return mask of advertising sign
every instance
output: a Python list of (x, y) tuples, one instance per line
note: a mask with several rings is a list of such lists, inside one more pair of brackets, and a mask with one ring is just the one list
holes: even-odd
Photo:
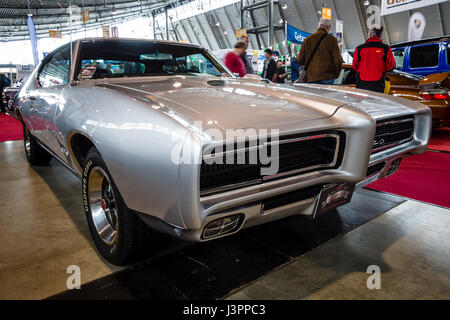
[(240, 29), (236, 30), (236, 38), (240, 38), (242, 36), (246, 36), (247, 34), (247, 29), (245, 28)]
[(62, 38), (62, 32), (57, 30), (49, 30), (49, 38)]
[(310, 33), (297, 29), (292, 26), (288, 24), (286, 24), (286, 40), (295, 43), (302, 44), (305, 39), (310, 35), (312, 35)]
[(330, 8), (322, 7), (322, 18), (325, 18), (331, 20), (332, 16), (332, 10)]
[(381, 15), (386, 15), (404, 11), (416, 9), (422, 7), (440, 3), (448, 0), (381, 0)]

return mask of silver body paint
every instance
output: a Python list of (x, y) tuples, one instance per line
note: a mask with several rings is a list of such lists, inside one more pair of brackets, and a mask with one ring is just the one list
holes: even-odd
[[(244, 213), (245, 219), (242, 228), (297, 214), (313, 214), (315, 198), (262, 215), (259, 200), (315, 185), (347, 182), (362, 185), (382, 177), (383, 172), (364, 181), (368, 166), (383, 161), (388, 161), (411, 154), (425, 152), (431, 129), (431, 113), (429, 108), (419, 103), (391, 96), (348, 88), (318, 85), (277, 85), (254, 79), (241, 79), (232, 77), (196, 76), (163, 76), (128, 78), (74, 80), (74, 73), (71, 69), (70, 84), (42, 88), (36, 80), (38, 67), (19, 93), (18, 111), (24, 123), (35, 137), (76, 175), (81, 176), (83, 164), (78, 162), (73, 153), (71, 142), (74, 135), (82, 134), (95, 145), (105, 162), (127, 206), (138, 213), (148, 224), (157, 229), (185, 239), (200, 241), (201, 232), (206, 224), (212, 220), (234, 213)], [(179, 144), (190, 147), (197, 159), (201, 159), (203, 147), (220, 142), (203, 136), (194, 127), (194, 121), (202, 121), (204, 129), (279, 129), (281, 135), (339, 129), (347, 135), (342, 163), (337, 169), (321, 170), (203, 197), (199, 196), (199, 164), (176, 164), (171, 160), (173, 148)], [(410, 142), (370, 155), (377, 121), (403, 115), (415, 115), (415, 136)], [(74, 57), (78, 56), (79, 42), (74, 42)]]

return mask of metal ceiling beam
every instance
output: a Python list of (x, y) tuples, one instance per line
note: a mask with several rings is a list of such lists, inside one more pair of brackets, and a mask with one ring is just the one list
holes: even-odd
[(225, 48), (232, 48), (233, 44), (230, 43), (229, 38), (224, 35), (224, 31), (221, 23), (220, 23), (220, 19), (218, 17), (216, 13), (216, 10), (212, 10), (211, 13), (214, 17), (215, 20), (219, 22), (220, 24), (220, 28), (219, 33), (223, 38), (225, 43)]
[(199, 38), (196, 32), (195, 33), (195, 29), (194, 29), (190, 20), (190, 18), (188, 18), (184, 20), (187, 21), (194, 35), (197, 40), (197, 44), (201, 45), (202, 43)]
[(214, 50), (213, 45), (212, 47), (210, 40), (209, 41), (209, 37), (205, 36), (207, 35), (204, 30), (201, 23), (199, 22), (198, 15), (195, 15), (194, 18), (196, 21), (200, 29), (204, 36), (204, 38), (206, 41), (208, 45), (210, 50)]

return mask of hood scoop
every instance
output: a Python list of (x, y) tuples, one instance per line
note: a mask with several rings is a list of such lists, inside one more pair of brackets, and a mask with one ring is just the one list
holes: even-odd
[(226, 85), (226, 81), (222, 80), (211, 80), (206, 82), (208, 83), (206, 84), (217, 87), (221, 87)]

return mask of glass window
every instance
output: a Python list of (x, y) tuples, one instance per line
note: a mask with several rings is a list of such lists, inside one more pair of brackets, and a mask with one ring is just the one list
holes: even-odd
[(400, 48), (402, 49), (396, 49), (392, 50), (395, 62), (396, 62), (396, 66), (395, 69), (400, 70), (404, 69), (403, 68), (404, 58), (404, 48)]
[(220, 76), (223, 74), (230, 75), (209, 53), (199, 47), (175, 44), (157, 43), (146, 41), (117, 40), (117, 41), (98, 42), (90, 41), (82, 42), (81, 57), (82, 61), (79, 73), (79, 78), (92, 78), (127, 77), (169, 75), (175, 75), (179, 74), (196, 76), (199, 75), (209, 75)]
[(53, 54), (49, 61), (45, 64), (39, 74), (39, 81), (40, 85), (44, 87), (48, 87), (56, 85), (66, 84), (68, 81), (69, 72), (70, 64), (70, 47), (67, 47)]
[(450, 65), (450, 43), (448, 43), (446, 48), (447, 64), (448, 65)]
[(436, 44), (432, 45), (415, 47), (412, 47), (410, 51), (410, 67), (413, 68), (430, 67), (434, 67), (438, 65), (439, 53), (439, 46)]

